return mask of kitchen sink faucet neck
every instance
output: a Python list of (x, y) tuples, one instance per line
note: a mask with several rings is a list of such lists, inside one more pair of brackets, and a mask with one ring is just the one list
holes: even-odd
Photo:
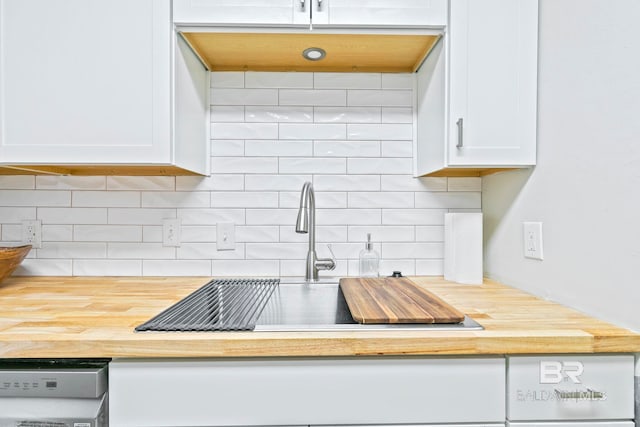
[[(305, 182), (301, 191), (300, 204), (296, 225), (296, 233), (309, 234), (309, 247), (306, 260), (306, 267), (305, 278), (308, 282), (309, 280), (318, 281), (318, 270), (331, 270), (335, 269), (336, 265), (335, 257), (331, 258), (318, 258), (315, 249), (315, 196), (312, 184), (309, 182)], [(329, 248), (333, 256), (330, 245)]]

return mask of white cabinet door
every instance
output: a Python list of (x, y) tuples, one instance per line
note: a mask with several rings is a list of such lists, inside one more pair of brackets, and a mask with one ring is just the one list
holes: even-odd
[[(378, 27), (393, 26), (397, 27), (412, 26), (423, 26), (444, 27), (447, 22), (447, 0), (321, 0), (320, 15), (324, 11), (328, 11), (328, 24), (333, 25), (358, 26), (373, 26)], [(313, 25), (325, 23), (316, 19), (316, 14), (318, 10), (318, 4), (313, 12)]]
[(0, 162), (27, 163), (102, 163), (143, 162), (168, 163), (171, 159), (170, 72), (170, 0), (0, 0)]
[(450, 105), (448, 123), (448, 162), (450, 166), (518, 166), (535, 165), (537, 85), (537, 46), (538, 0), (451, 0), (449, 36), (450, 60)]
[(309, 25), (310, 20), (311, 0), (189, 0), (174, 0), (173, 4), (174, 22), (180, 25), (195, 25), (202, 24), (225, 25), (289, 25), (294, 24)]

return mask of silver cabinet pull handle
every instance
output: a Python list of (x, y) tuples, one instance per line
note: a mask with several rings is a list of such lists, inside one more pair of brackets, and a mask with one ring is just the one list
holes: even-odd
[(463, 118), (459, 118), (456, 123), (458, 130), (458, 141), (456, 146), (458, 149), (463, 147)]
[(322, 7), (322, 0), (317, 0), (318, 4), (318, 11), (321, 11)]
[(300, 4), (301, 10), (302, 11), (304, 12), (306, 7), (305, 0), (300, 0)]

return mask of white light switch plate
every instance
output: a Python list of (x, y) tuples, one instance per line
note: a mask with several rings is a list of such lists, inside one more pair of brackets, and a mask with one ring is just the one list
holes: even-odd
[(524, 257), (539, 260), (543, 260), (543, 251), (542, 228), (542, 222), (523, 222), (523, 249)]
[(225, 250), (235, 250), (235, 223), (226, 222), (224, 223), (217, 223), (216, 227), (217, 237), (217, 247), (216, 245), (218, 251)]

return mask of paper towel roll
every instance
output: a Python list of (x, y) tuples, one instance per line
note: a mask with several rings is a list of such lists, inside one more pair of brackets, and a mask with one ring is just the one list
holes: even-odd
[(446, 213), (445, 218), (444, 249), (444, 279), (465, 284), (483, 284), (483, 258), (482, 213)]

